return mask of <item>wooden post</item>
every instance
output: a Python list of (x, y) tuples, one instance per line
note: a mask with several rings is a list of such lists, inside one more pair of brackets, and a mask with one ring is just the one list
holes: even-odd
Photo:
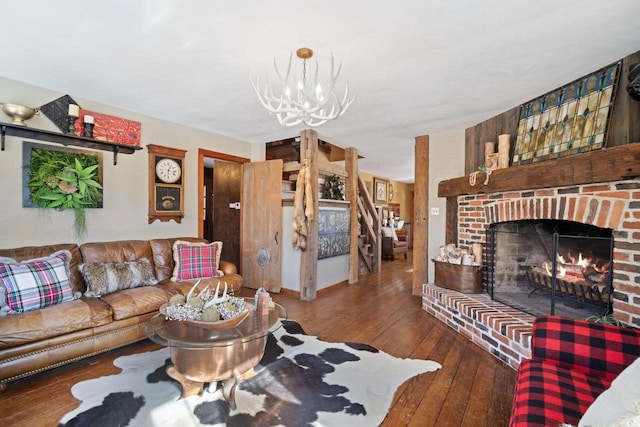
[(356, 148), (347, 148), (345, 151), (345, 168), (348, 175), (346, 179), (345, 192), (346, 200), (350, 202), (350, 245), (349, 260), (348, 283), (353, 284), (358, 282), (359, 270), (358, 240), (359, 236), (358, 229), (357, 207), (358, 203), (358, 178), (359, 174), (358, 165), (358, 154)]
[(317, 219), (319, 210), (318, 189), (319, 168), (318, 161), (318, 139), (317, 132), (309, 129), (301, 132), (301, 142), (300, 146), (301, 160), (301, 164), (304, 159), (308, 160), (310, 179), (314, 190), (313, 199), (313, 205), (314, 219), (307, 224), (308, 232), (306, 244), (306, 248), (301, 254), (300, 278), (301, 300), (306, 301), (315, 300), (317, 289), (318, 237), (318, 223)]
[(412, 294), (416, 296), (422, 296), (422, 285), (428, 282), (428, 268), (429, 264), (428, 249), (428, 211), (429, 189), (429, 135), (415, 137), (416, 142), (415, 147), (415, 172), (414, 195), (414, 224), (412, 224), (414, 237), (413, 246), (413, 275)]

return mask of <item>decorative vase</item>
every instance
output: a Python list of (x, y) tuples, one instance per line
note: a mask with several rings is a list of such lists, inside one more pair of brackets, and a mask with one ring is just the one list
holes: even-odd
[(498, 136), (498, 168), (502, 169), (509, 167), (510, 147), (510, 134), (503, 134)]
[(493, 142), (485, 142), (485, 166), (486, 170), (494, 168), (493, 162), (491, 154), (495, 154), (495, 143)]

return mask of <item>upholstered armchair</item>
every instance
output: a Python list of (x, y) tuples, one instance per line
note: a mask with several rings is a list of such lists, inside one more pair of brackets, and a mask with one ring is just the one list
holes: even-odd
[(395, 229), (390, 227), (382, 227), (382, 258), (389, 258), (393, 261), (396, 254), (404, 253), (404, 258), (407, 259), (408, 246), (407, 235), (398, 236)]

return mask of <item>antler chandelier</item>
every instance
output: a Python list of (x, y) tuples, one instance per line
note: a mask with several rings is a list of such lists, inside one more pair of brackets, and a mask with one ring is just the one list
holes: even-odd
[(331, 78), (324, 86), (318, 82), (318, 64), (316, 60), (312, 80), (307, 80), (307, 60), (313, 57), (313, 50), (306, 48), (301, 48), (296, 51), (297, 57), (303, 60), (302, 79), (297, 79), (295, 73), (291, 76), (292, 53), (290, 56), (288, 65), (284, 76), (279, 69), (274, 58), (274, 67), (278, 80), (275, 87), (271, 84), (268, 73), (266, 75), (266, 81), (263, 89), (261, 86), (259, 77), (250, 81), (262, 104), (271, 114), (276, 116), (281, 126), (290, 127), (303, 123), (311, 127), (316, 127), (341, 116), (354, 101), (355, 97), (349, 98), (348, 82), (345, 82), (345, 89), (341, 99), (335, 94), (336, 84), (341, 71), (341, 62), (335, 73), (333, 55), (331, 53)]

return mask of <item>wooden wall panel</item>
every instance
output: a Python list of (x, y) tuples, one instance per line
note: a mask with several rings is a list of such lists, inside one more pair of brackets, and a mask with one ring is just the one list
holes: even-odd
[(610, 147), (618, 146), (636, 142), (640, 142), (640, 102), (633, 99), (629, 96), (626, 87), (628, 83), (628, 72), (631, 65), (636, 63), (640, 63), (640, 51), (626, 57), (622, 60), (621, 73), (609, 127), (607, 139), (607, 146)]
[[(640, 51), (639, 51), (622, 59), (621, 73), (607, 138), (607, 147), (614, 147), (636, 142), (640, 142), (640, 102), (634, 100), (628, 95), (626, 88), (628, 81), (628, 73), (630, 65), (640, 62)], [(511, 134), (511, 153), (513, 153), (518, 122), (520, 106), (518, 106), (465, 130), (465, 175), (468, 175), (484, 163), (484, 142), (495, 141), (497, 147), (498, 135), (506, 133)], [(585, 75), (595, 70), (585, 70)]]
[(484, 142), (495, 142), (497, 151), (498, 135), (507, 133), (511, 135), (512, 147), (515, 142), (515, 137), (517, 129), (519, 113), (519, 106), (511, 109), (489, 119), (471, 128), (466, 129), (465, 134), (465, 176), (477, 170), (477, 167), (484, 164)]

